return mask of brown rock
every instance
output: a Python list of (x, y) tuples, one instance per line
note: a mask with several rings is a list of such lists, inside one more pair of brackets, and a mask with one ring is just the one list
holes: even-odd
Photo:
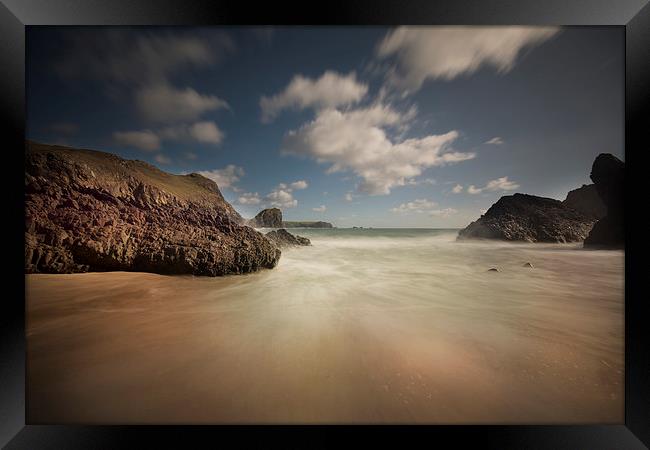
[(260, 233), (241, 224), (242, 218), (222, 196), (216, 183), (198, 174), (171, 175), (141, 161), (127, 161), (109, 153), (40, 144), (28, 141), (26, 145), (25, 204), (25, 272), (62, 273), (117, 270), (150, 272), (168, 274), (218, 275), (245, 273), (276, 266), (281, 252)]

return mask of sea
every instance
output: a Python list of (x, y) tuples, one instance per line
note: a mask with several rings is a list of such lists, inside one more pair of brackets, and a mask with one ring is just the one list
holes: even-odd
[(26, 276), (28, 417), (31, 423), (337, 423), (516, 424), (623, 423), (624, 412), (624, 250), (586, 250), (579, 244), (544, 244), (456, 240), (458, 229), (289, 229), (311, 240), (312, 246), (284, 249), (277, 268), (247, 275), (214, 278), (122, 272)]

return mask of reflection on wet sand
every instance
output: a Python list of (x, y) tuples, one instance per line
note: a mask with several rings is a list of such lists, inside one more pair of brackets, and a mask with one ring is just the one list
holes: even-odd
[[(32, 423), (506, 423), (606, 423), (623, 422), (623, 252), (584, 251), (573, 246), (455, 243), (453, 233), (425, 231), (397, 236), (378, 232), (355, 236), (314, 230), (304, 233), (315, 245), (284, 252), (278, 268), (251, 275), (220, 278), (171, 277), (139, 273), (105, 273), (27, 276), (28, 414)], [(498, 265), (498, 274), (484, 271)], [(534, 269), (522, 266), (532, 261)]]

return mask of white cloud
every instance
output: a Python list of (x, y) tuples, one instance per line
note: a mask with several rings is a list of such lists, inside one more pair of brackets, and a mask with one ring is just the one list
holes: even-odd
[(308, 186), (308, 185), (307, 181), (303, 180), (299, 180), (290, 184), (291, 189), (298, 190), (306, 189)]
[(241, 195), (238, 199), (238, 203), (242, 204), (243, 205), (256, 205), (260, 203), (261, 203), (261, 199), (258, 193), (257, 192), (253, 193), (248, 192), (250, 193), (245, 193)]
[(243, 168), (231, 164), (222, 169), (216, 169), (208, 171), (199, 171), (198, 173), (216, 182), (219, 188), (229, 188), (233, 189), (235, 185), (245, 173)]
[(504, 142), (501, 137), (494, 137), (489, 140), (485, 142), (485, 144), (490, 145), (502, 145)]
[(502, 177), (495, 180), (489, 181), (486, 186), (485, 189), (489, 191), (501, 191), (505, 190), (506, 191), (515, 190), (520, 187), (516, 182), (508, 180), (508, 177)]
[(270, 206), (281, 208), (291, 208), (297, 206), (298, 202), (293, 196), (293, 191), (305, 189), (308, 187), (308, 182), (304, 180), (299, 180), (288, 184), (286, 183), (280, 183), (275, 189), (265, 196), (266, 203)]
[(425, 199), (416, 199), (415, 201), (400, 204), (398, 207), (391, 209), (391, 212), (398, 213), (409, 213), (413, 212), (418, 213), (423, 213), (431, 210), (438, 205), (436, 202)]
[(457, 210), (453, 208), (446, 208), (442, 209), (438, 209), (429, 211), (429, 215), (436, 217), (446, 218), (450, 216), (454, 215), (458, 213), (458, 210)]
[(463, 186), (459, 184), (456, 184), (452, 189), (452, 193), (457, 194), (462, 192), (463, 190)]
[(271, 206), (281, 208), (291, 208), (297, 206), (298, 202), (293, 196), (291, 189), (283, 189), (279, 187), (266, 195), (265, 199)]
[(321, 213), (325, 212), (327, 209), (325, 205), (321, 205), (318, 207), (312, 208), (312, 211), (316, 212), (320, 212)]
[(266, 123), (270, 122), (283, 110), (287, 109), (324, 108), (353, 104), (359, 102), (366, 94), (368, 90), (368, 85), (357, 81), (355, 71), (345, 76), (333, 71), (326, 71), (321, 77), (315, 80), (297, 74), (282, 92), (270, 97), (263, 96), (260, 100), (260, 105), (262, 112), (262, 121)]
[(282, 153), (314, 158), (317, 162), (330, 164), (327, 173), (350, 170), (363, 179), (357, 189), (373, 195), (386, 195), (394, 186), (404, 186), (408, 180), (421, 175), (426, 168), (454, 163), (474, 158), (476, 154), (451, 151), (449, 146), (458, 136), (458, 132), (453, 131), (440, 135), (432, 135), (398, 141), (390, 138), (387, 133), (389, 128), (397, 128), (414, 118), (416, 111), (413, 107), (405, 113), (399, 113), (389, 105), (375, 104), (368, 107), (344, 111), (333, 109), (325, 109), (318, 112), (314, 120), (305, 124), (297, 130), (289, 131), (283, 140)]
[(353, 200), (353, 196), (351, 192), (347, 192), (344, 197), (345, 200), (349, 202), (352, 202)]
[(223, 139), (224, 134), (217, 126), (214, 122), (208, 121), (204, 121), (202, 122), (198, 122), (192, 125), (189, 130), (189, 134), (195, 139), (200, 142), (213, 144), (218, 145)]
[(162, 154), (157, 154), (154, 159), (157, 163), (166, 165), (171, 163), (171, 159), (168, 157)]
[(388, 73), (389, 82), (395, 86), (411, 92), (418, 90), (426, 79), (439, 79), (450, 80), (464, 74), (470, 74), (485, 66), (489, 66), (501, 73), (506, 73), (514, 67), (518, 56), (523, 49), (540, 44), (558, 33), (559, 28), (551, 27), (508, 26), (430, 26), (426, 27), (400, 27), (388, 33), (377, 47), (377, 54), (380, 59), (394, 57), (395, 64)]
[(475, 187), (474, 185), (470, 185), (466, 191), (470, 194), (479, 194), (485, 191), (497, 192), (502, 191), (510, 191), (515, 190), (521, 186), (514, 181), (510, 181), (507, 176), (493, 180), (489, 181), (484, 187), (480, 188)]
[(160, 139), (157, 134), (156, 134), (150, 130), (143, 130), (141, 131), (113, 132), (113, 139), (120, 145), (134, 147), (146, 151), (154, 151), (160, 149)]
[(145, 119), (157, 122), (168, 122), (194, 120), (207, 111), (228, 108), (227, 102), (215, 96), (200, 94), (192, 88), (178, 89), (166, 83), (161, 83), (154, 85), (146, 86), (138, 90), (135, 95), (136, 107)]

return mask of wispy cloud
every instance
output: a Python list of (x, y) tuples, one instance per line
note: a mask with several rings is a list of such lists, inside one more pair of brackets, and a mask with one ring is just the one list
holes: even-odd
[(139, 131), (114, 132), (113, 137), (117, 144), (124, 146), (137, 148), (146, 151), (154, 151), (160, 149), (161, 143), (159, 136), (151, 130), (143, 130)]
[(417, 213), (421, 214), (431, 210), (437, 206), (438, 206), (438, 203), (427, 199), (417, 199), (410, 202), (400, 204), (399, 206), (391, 209), (391, 212), (396, 213)]
[(160, 164), (167, 165), (172, 163), (170, 162), (172, 162), (170, 158), (162, 154), (157, 154), (154, 159), (157, 162)]
[(258, 193), (257, 192), (253, 193), (251, 192), (247, 192), (249, 193), (243, 193), (238, 199), (238, 203), (244, 205), (257, 205), (261, 203), (261, 199)]
[(312, 208), (312, 211), (322, 213), (326, 211), (327, 209), (328, 208), (324, 205), (319, 205), (321, 206)]
[(510, 191), (518, 189), (520, 185), (513, 181), (509, 180), (507, 176), (493, 180), (489, 181), (485, 186), (481, 188), (471, 185), (467, 189), (468, 194), (479, 194), (486, 191), (494, 192), (503, 191)]
[(199, 171), (198, 173), (216, 182), (219, 188), (236, 188), (236, 185), (245, 173), (243, 168), (232, 164), (230, 164), (224, 168), (205, 171)]
[(167, 84), (158, 84), (144, 87), (135, 93), (135, 103), (138, 110), (145, 119), (156, 122), (171, 122), (195, 120), (205, 112), (215, 110), (229, 108), (227, 102), (213, 95), (202, 95), (192, 88), (188, 87), (179, 89)]
[(553, 27), (501, 26), (452, 26), (408, 27), (404, 26), (389, 32), (377, 47), (377, 56), (381, 59), (392, 58), (393, 64), (388, 71), (387, 78), (390, 84), (407, 92), (417, 91), (426, 79), (437, 79), (450, 80), (465, 74), (470, 74), (485, 66), (492, 67), (502, 74), (512, 70), (522, 50), (542, 43), (558, 33), (559, 28)]
[(357, 81), (355, 71), (347, 75), (342, 75), (334, 71), (326, 71), (321, 77), (316, 80), (299, 75), (294, 76), (288, 86), (281, 92), (270, 97), (263, 96), (260, 101), (260, 105), (262, 112), (262, 122), (266, 123), (270, 122), (282, 111), (286, 109), (328, 108), (357, 103), (365, 96), (368, 90), (368, 85)]
[(501, 145), (505, 143), (501, 137), (494, 137), (489, 140), (485, 142), (485, 144), (490, 145)]

